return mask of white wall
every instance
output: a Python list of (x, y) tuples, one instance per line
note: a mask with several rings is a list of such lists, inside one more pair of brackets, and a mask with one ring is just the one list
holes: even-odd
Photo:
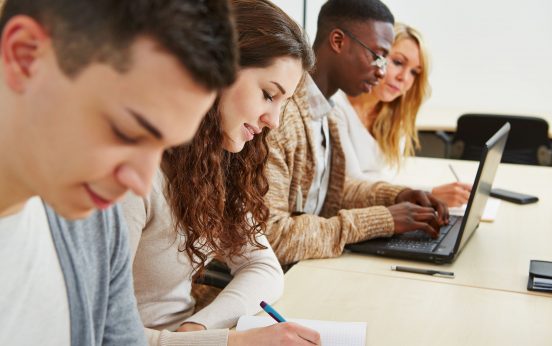
[[(502, 0), (465, 0), (461, 1), (425, 0), (384, 0), (398, 20), (414, 26), (422, 32), (429, 47), (433, 64), (430, 79), (433, 89), (433, 95), (425, 106), (425, 110), (448, 109), (478, 111), (499, 111), (509, 113), (552, 114), (552, 0), (529, 0), (514, 2)], [(316, 19), (323, 0), (308, 0), (307, 15), (307, 31), (312, 40), (316, 31)], [(301, 2), (297, 0), (288, 0), (288, 2)]]
[[(270, 0), (275, 4), (281, 8), (293, 19), (300, 25), (303, 26), (303, 0)], [(319, 13), (317, 11), (316, 15)]]

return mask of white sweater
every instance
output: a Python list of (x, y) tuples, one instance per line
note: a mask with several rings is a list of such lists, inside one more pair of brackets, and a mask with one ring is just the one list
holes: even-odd
[[(252, 251), (251, 247), (247, 248), (245, 258), (233, 258), (226, 261), (230, 268), (234, 278), (212, 303), (200, 311), (194, 313), (195, 302), (191, 295), (192, 277), (194, 273), (190, 262), (185, 252), (178, 252), (178, 245), (183, 242), (182, 236), (176, 238), (173, 230), (172, 215), (164, 195), (164, 184), (163, 175), (158, 171), (150, 195), (146, 198), (139, 198), (129, 194), (122, 203), (125, 216), (129, 227), (131, 252), (133, 259), (134, 288), (140, 314), (150, 345), (227, 345), (228, 328), (234, 326), (240, 316), (254, 314), (260, 311), (259, 303), (262, 299), (271, 302), (276, 300), (283, 294), (283, 273), (276, 257), (264, 235), (257, 239), (269, 249)], [(198, 323), (206, 326), (207, 330), (199, 332), (172, 332), (185, 321)]]
[[(386, 162), (383, 154), (377, 141), (366, 128), (357, 115), (354, 109), (344, 93), (340, 90), (331, 98), (341, 110), (339, 113), (341, 117), (339, 127), (343, 150), (345, 154), (347, 174), (352, 177), (372, 181), (382, 181), (393, 182), (398, 172), (398, 170), (389, 166)], [(404, 148), (404, 139), (401, 143), (401, 147)]]

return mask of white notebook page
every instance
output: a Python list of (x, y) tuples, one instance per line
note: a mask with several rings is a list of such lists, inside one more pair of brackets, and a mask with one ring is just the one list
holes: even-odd
[[(490, 197), (487, 201), (481, 220), (483, 222), (493, 222), (496, 218), (501, 201), (498, 199)], [(457, 216), (464, 216), (466, 210), (467, 204), (462, 205), (464, 206), (458, 207), (453, 207), (449, 208), (449, 214)]]
[[(339, 322), (312, 320), (290, 319), (290, 321), (315, 330), (319, 332), (321, 336), (322, 345), (327, 346), (366, 346), (366, 334), (367, 324), (364, 322)], [(261, 327), (265, 327), (276, 323), (272, 318), (260, 316), (243, 316), (239, 318), (236, 328), (237, 331), (241, 331)]]

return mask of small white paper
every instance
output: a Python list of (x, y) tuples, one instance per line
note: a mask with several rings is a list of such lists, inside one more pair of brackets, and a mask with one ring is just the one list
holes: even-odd
[[(481, 221), (486, 222), (493, 222), (496, 218), (501, 201), (495, 198), (488, 198), (481, 220)], [(467, 204), (465, 204), (460, 207), (453, 207), (449, 208), (449, 214), (456, 216), (464, 216), (466, 210)]]
[[(327, 346), (366, 346), (366, 330), (367, 326), (366, 322), (342, 322), (326, 321), (312, 320), (290, 319), (290, 321), (315, 330), (319, 332), (321, 337), (322, 345)], [(272, 318), (260, 316), (243, 316), (239, 318), (236, 328), (237, 331), (242, 331), (254, 328), (264, 327), (272, 325), (276, 323)]]

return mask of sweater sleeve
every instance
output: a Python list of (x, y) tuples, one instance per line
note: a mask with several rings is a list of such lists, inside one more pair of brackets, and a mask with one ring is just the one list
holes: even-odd
[(257, 249), (250, 245), (246, 249), (244, 256), (240, 256), (226, 260), (234, 277), (231, 281), (214, 300), (214, 301), (203, 309), (186, 319), (186, 322), (194, 322), (204, 325), (207, 329), (232, 327), (236, 324), (239, 317), (243, 315), (253, 315), (260, 311), (259, 302), (263, 300), (273, 302), (280, 298), (283, 293), (284, 278), (282, 270), (276, 257), (265, 236), (259, 236), (258, 240), (267, 249)]
[(408, 187), (403, 186), (393, 185), (383, 182), (378, 182), (374, 183), (364, 180), (359, 180), (351, 178), (348, 178), (345, 183), (344, 189), (343, 208), (347, 209), (358, 208), (363, 208), (373, 206), (389, 206), (394, 204), (399, 193)]
[[(271, 213), (268, 227), (267, 236), (281, 264), (287, 264), (304, 259), (336, 257), (342, 253), (346, 244), (378, 237), (393, 235), (394, 223), (390, 213), (385, 207), (381, 206), (368, 208), (342, 209), (335, 216), (328, 218), (308, 214), (292, 215), (289, 199), (291, 191), (292, 169), (286, 160), (286, 153), (279, 138), (279, 131), (272, 131), (268, 137), (270, 152), (267, 167), (267, 174), (270, 182), (269, 191), (265, 198)], [(368, 199), (369, 205), (381, 200), (388, 200), (392, 192), (383, 187), (378, 194), (374, 186), (376, 193), (372, 192), (372, 199)], [(356, 194), (355, 185), (351, 185), (348, 194)], [(370, 187), (366, 182), (365, 187)]]
[(229, 330), (227, 329), (216, 329), (203, 331), (189, 332), (171, 332), (167, 330), (158, 331), (158, 330), (146, 328), (145, 331), (149, 346), (227, 346)]
[(132, 194), (128, 193), (123, 200), (121, 204), (128, 227), (129, 237), (129, 245), (132, 262), (134, 261), (141, 237), (142, 233), (146, 226), (147, 220), (147, 215), (149, 200), (149, 198), (142, 198)]

